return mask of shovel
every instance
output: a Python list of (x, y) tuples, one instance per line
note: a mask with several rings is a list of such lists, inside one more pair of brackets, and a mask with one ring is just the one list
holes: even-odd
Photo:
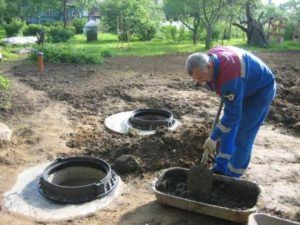
[[(193, 166), (188, 172), (187, 177), (187, 188), (192, 194), (196, 199), (203, 200), (207, 199), (210, 197), (212, 189), (212, 185), (213, 179), (212, 172), (206, 165), (207, 161), (205, 161), (201, 160), (201, 161), (200, 165)], [(223, 108), (223, 100), (221, 100), (219, 107), (212, 126), (210, 134), (211, 134), (219, 121), (220, 116), (222, 108)], [(208, 159), (208, 155), (202, 157), (202, 159), (207, 159)], [(205, 150), (203, 154), (209, 154)]]

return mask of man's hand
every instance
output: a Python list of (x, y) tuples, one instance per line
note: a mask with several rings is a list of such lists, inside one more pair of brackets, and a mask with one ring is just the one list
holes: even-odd
[(205, 142), (203, 146), (204, 151), (205, 150), (207, 149), (209, 152), (210, 153), (215, 153), (216, 149), (216, 147), (217, 141), (212, 140), (210, 137), (208, 137)]
[(215, 153), (216, 151), (216, 144), (217, 142), (213, 140), (209, 137), (208, 137), (203, 146), (204, 152), (202, 156), (201, 163), (201, 164), (205, 164), (207, 162), (209, 154), (211, 153)]

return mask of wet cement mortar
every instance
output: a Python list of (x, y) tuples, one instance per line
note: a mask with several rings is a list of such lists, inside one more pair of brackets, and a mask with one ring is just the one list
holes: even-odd
[(258, 194), (253, 190), (245, 192), (241, 191), (234, 191), (233, 187), (230, 184), (220, 180), (212, 180), (212, 187), (210, 196), (198, 196), (193, 193), (189, 189), (187, 185), (187, 174), (179, 173), (173, 173), (172, 175), (168, 175), (158, 186), (158, 190), (167, 194), (180, 197), (185, 198), (203, 203), (229, 208), (237, 210), (246, 210), (251, 208), (255, 206), (257, 199)]

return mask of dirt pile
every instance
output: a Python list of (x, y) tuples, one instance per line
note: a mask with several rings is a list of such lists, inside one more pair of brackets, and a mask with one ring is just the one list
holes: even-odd
[[(140, 166), (141, 170), (137, 170), (137, 172), (150, 171), (154, 171), (174, 166), (178, 166), (189, 167), (199, 162), (202, 154), (202, 145), (207, 137), (208, 135), (208, 124), (189, 124), (182, 126), (173, 132), (166, 130), (160, 130), (155, 134), (147, 136), (121, 135), (112, 134), (105, 132), (96, 132), (92, 130), (84, 130), (74, 135), (68, 143), (69, 146), (83, 149), (82, 153), (85, 154), (103, 158), (114, 164), (119, 157), (123, 155), (131, 155), (140, 159)], [(121, 167), (119, 160), (117, 164), (117, 169)]]
[[(195, 85), (189, 77), (177, 74), (167, 76), (158, 71), (155, 73), (147, 73), (141, 74), (140, 72), (128, 70), (121, 71), (123, 68), (116, 72), (103, 66), (95, 67), (96, 74), (89, 75), (87, 71), (80, 67), (69, 65), (63, 67), (54, 65), (48, 65), (47, 70), (42, 74), (38, 72), (35, 68), (29, 65), (15, 67), (13, 72), (21, 81), (26, 83), (38, 90), (46, 91), (51, 98), (61, 101), (65, 101), (71, 104), (74, 108), (84, 110), (85, 114), (96, 115), (99, 113), (106, 115), (119, 112), (106, 110), (108, 104), (111, 108), (112, 103), (125, 102), (127, 106), (130, 103), (134, 107), (126, 106), (130, 110), (140, 108), (144, 106), (155, 108), (163, 108), (171, 110), (178, 117), (188, 114), (199, 115), (200, 111), (202, 116), (208, 116), (209, 113), (205, 112), (203, 106), (207, 107), (207, 97), (200, 93), (200, 97), (196, 94), (193, 96), (188, 96), (190, 91), (204, 90), (204, 88)], [(61, 72), (66, 70), (66, 73), (62, 76)], [(118, 76), (120, 72), (122, 72), (122, 76)], [(133, 68), (137, 70), (140, 68)]]
[(139, 159), (133, 155), (129, 155), (125, 154), (126, 155), (122, 155), (115, 161), (114, 166), (114, 168), (118, 174), (123, 174), (132, 173), (141, 170), (140, 163), (141, 165), (140, 159)]
[[(205, 119), (212, 119), (214, 113), (211, 113), (211, 109), (216, 107), (217, 103), (215, 95), (206, 91), (204, 88), (195, 86), (184, 70), (184, 63), (187, 55), (178, 55), (176, 56), (146, 57), (142, 58), (134, 57), (116, 57), (107, 61), (104, 65), (98, 66), (52, 65), (47, 65), (45, 72), (43, 74), (39, 73), (34, 65), (25, 65), (13, 67), (13, 72), (21, 81), (25, 82), (36, 89), (46, 91), (51, 98), (62, 101), (66, 101), (80, 111), (76, 117), (84, 115), (96, 115), (100, 113), (104, 116), (126, 110), (131, 110), (144, 107), (164, 108), (170, 110), (179, 118), (186, 115), (191, 116), (199, 116)], [(277, 86), (277, 96), (271, 108), (268, 121), (277, 125), (294, 131), (300, 134), (300, 98), (300, 92), (299, 63), (296, 59), (299, 53), (271, 54), (273, 53), (262, 54), (258, 54), (270, 67), (276, 76)], [(112, 109), (112, 104), (119, 106)]]
[(30, 114), (33, 110), (34, 107), (33, 104), (18, 93), (12, 90), (8, 91), (4, 93), (0, 90), (0, 121), (4, 121), (8, 120), (11, 116), (15, 115), (18, 113), (26, 114)]
[(272, 106), (270, 110), (269, 116), (269, 120), (273, 121), (277, 124), (289, 128), (293, 130), (300, 135), (300, 79), (299, 75), (300, 71), (300, 67), (293, 66), (289, 64), (284, 65), (280, 66), (279, 65), (274, 67), (273, 70), (276, 76), (277, 88), (277, 95)]

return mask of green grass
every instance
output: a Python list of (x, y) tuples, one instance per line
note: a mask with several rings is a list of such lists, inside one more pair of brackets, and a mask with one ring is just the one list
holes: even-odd
[[(90, 51), (110, 51), (112, 55), (131, 56), (144, 56), (159, 55), (175, 53), (187, 53), (199, 51), (206, 51), (204, 41), (201, 42), (194, 46), (191, 40), (185, 40), (177, 44), (170, 43), (164, 40), (140, 41), (132, 41), (128, 44), (123, 42), (123, 47), (121, 47), (121, 43), (118, 43), (116, 35), (108, 34), (99, 34), (99, 40), (91, 43), (87, 43), (84, 35), (76, 35), (72, 41), (73, 47), (77, 49), (90, 49)], [(232, 39), (229, 41), (214, 41), (212, 46), (223, 45), (232, 45), (236, 46), (252, 51), (272, 52), (277, 51), (300, 50), (300, 43), (291, 41), (285, 41), (281, 44), (274, 44), (266, 48), (252, 47), (247, 45), (245, 40), (241, 39)]]
[(20, 46), (3, 46), (1, 47), (0, 45), (0, 50), (3, 56), (5, 62), (6, 61), (12, 61), (21, 59), (25, 59), (26, 57), (26, 55), (20, 55), (15, 53), (24, 47)]
[(0, 25), (0, 39), (2, 39), (6, 37), (6, 33), (2, 25)]
[[(200, 51), (206, 51), (204, 42), (201, 42), (194, 46), (191, 40), (185, 40), (176, 44), (162, 40), (140, 41), (135, 40), (128, 43), (124, 43), (118, 42), (116, 35), (102, 33), (98, 36), (99, 40), (94, 42), (86, 42), (86, 37), (83, 35), (77, 35), (67, 43), (54, 43), (56, 44), (47, 43), (45, 48), (43, 49), (39, 47), (38, 51), (43, 51), (44, 53), (45, 60), (55, 63), (61, 63), (59, 62), (84, 64), (95, 63), (102, 63), (104, 57), (115, 56), (148, 56), (169, 54), (178, 53), (188, 53)], [(213, 42), (213, 46), (222, 45), (234, 45), (253, 51), (263, 51), (300, 50), (298, 44), (293, 42), (285, 42), (281, 45), (276, 45), (265, 48), (249, 47), (243, 39), (232, 39), (229, 41), (217, 41)], [(31, 58), (36, 59), (36, 55), (34, 53)]]
[(236, 45), (238, 46), (245, 49), (252, 51), (261, 52), (273, 52), (290, 51), (300, 51), (300, 44), (299, 40), (298, 42), (290, 40), (287, 40), (280, 44), (272, 43), (267, 47), (265, 48), (261, 48), (257, 47), (249, 46), (245, 43), (240, 45)]
[[(45, 50), (38, 46), (35, 47), (40, 51), (43, 51), (45, 56), (45, 60), (55, 63), (60, 63), (60, 62), (84, 64), (91, 63), (102, 63), (104, 57), (115, 56), (148, 56), (181, 53), (188, 53), (200, 51), (206, 51), (204, 40), (194, 46), (191, 40), (185, 40), (176, 44), (168, 42), (164, 40), (159, 40), (155, 39), (150, 41), (146, 41), (142, 42), (137, 40), (134, 40), (128, 43), (119, 43), (116, 35), (100, 33), (98, 37), (99, 40), (94, 42), (86, 42), (86, 38), (84, 34), (76, 35), (67, 43), (58, 43), (52, 44), (47, 42)], [(262, 52), (274, 52), (281, 51), (300, 50), (300, 42), (285, 41), (281, 44), (273, 44), (266, 48), (261, 48), (248, 46), (245, 39), (239, 38), (241, 39), (232, 39), (229, 41), (214, 41), (212, 46), (223, 45), (234, 45), (251, 51)], [(4, 47), (2, 50), (6, 59), (10, 60), (19, 59), (17, 55), (11, 52), (19, 47)], [(36, 54), (33, 54), (31, 58), (36, 59)], [(1, 27), (0, 29), (0, 36), (1, 34)]]
[(77, 49), (90, 49), (90, 51), (95, 51), (97, 48), (97, 51), (108, 51), (112, 53), (112, 55), (138, 56), (160, 55), (181, 52), (191, 52), (203, 49), (204, 45), (202, 44), (195, 46), (188, 40), (178, 44), (174, 44), (164, 41), (160, 40), (144, 41), (145, 42), (137, 41), (132, 41), (128, 43), (122, 43), (117, 41), (117, 37), (115, 35), (107, 34), (99, 34), (99, 41), (87, 43), (84, 35), (76, 35), (72, 42), (74, 44), (73, 47)]
[[(19, 46), (1, 46), (0, 44), (0, 50), (3, 56), (5, 61), (12, 60), (18, 60), (16, 59), (24, 58), (24, 56), (21, 56), (14, 53), (15, 52), (21, 48), (23, 47)], [(6, 38), (6, 33), (2, 25), (0, 25), (0, 40), (4, 38)]]

